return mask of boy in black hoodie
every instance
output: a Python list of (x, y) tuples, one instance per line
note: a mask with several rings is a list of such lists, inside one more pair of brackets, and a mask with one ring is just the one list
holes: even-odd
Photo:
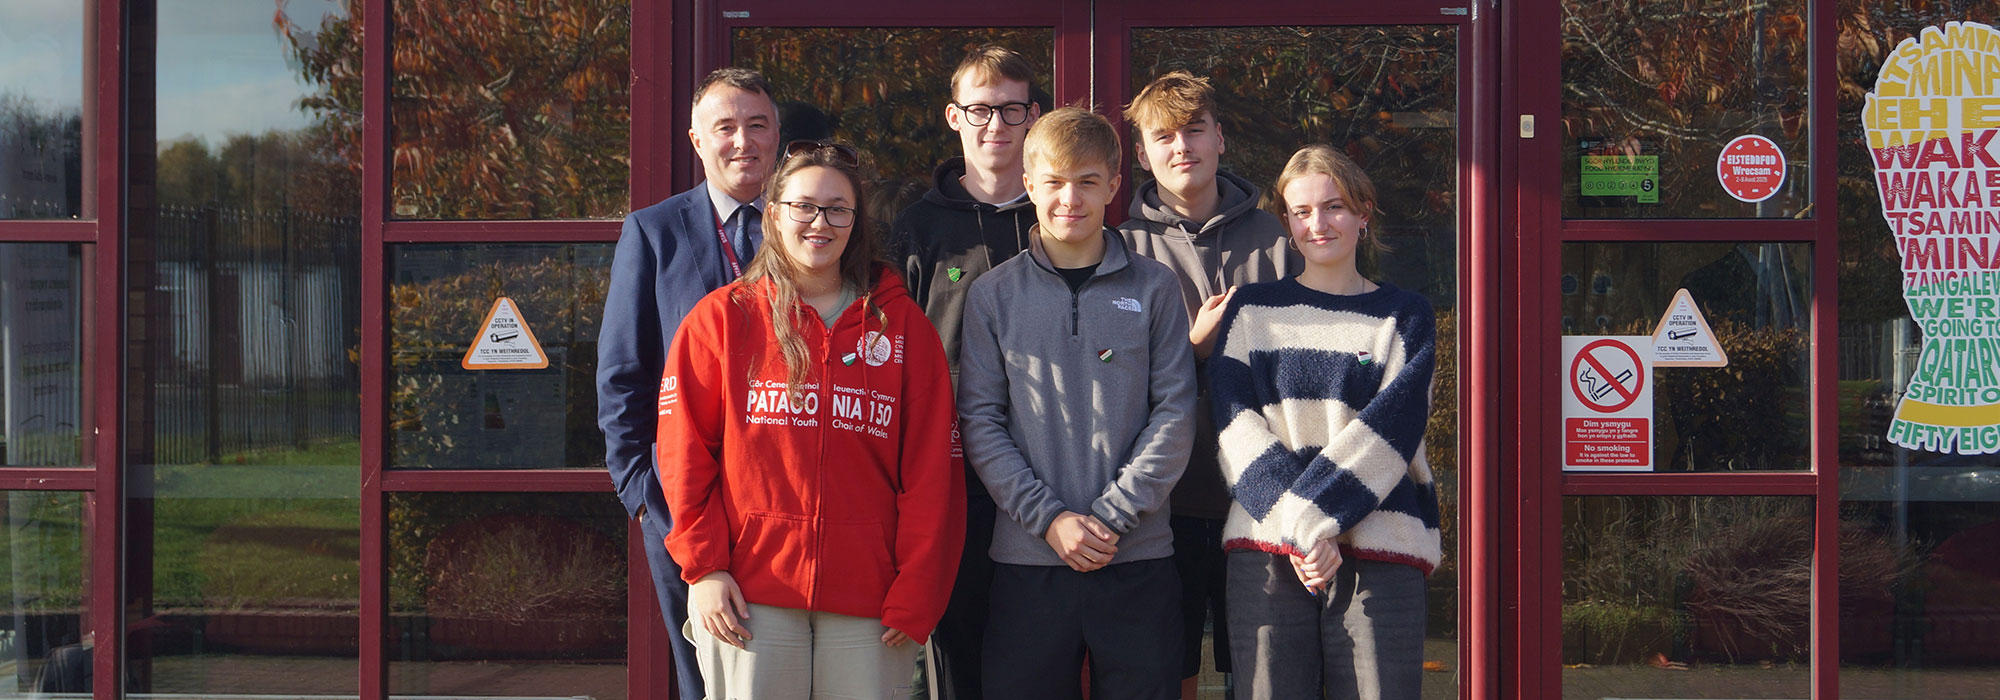
[[(935, 170), (934, 188), (896, 217), (890, 236), (896, 261), (901, 263), (909, 293), (936, 327), (943, 342), (955, 386), (958, 378), (962, 311), (967, 291), (976, 278), (1025, 249), (1037, 214), (1024, 189), (1022, 153), (1027, 132), (1041, 112), (1029, 95), (1034, 69), (1022, 55), (1005, 48), (989, 45), (973, 50), (958, 66), (952, 79), (953, 98), (945, 107), (946, 122), (959, 135), (964, 156), (945, 161)], [(932, 637), (931, 653), (941, 700), (975, 700), (982, 697), (981, 669), (992, 563), (989, 555), (995, 512), (994, 500), (967, 467), (967, 528), (964, 554), (948, 607)]]
[[(1287, 228), (1276, 216), (1258, 207), (1260, 189), (1246, 179), (1218, 168), (1225, 144), (1215, 112), (1216, 100), (1208, 81), (1181, 70), (1160, 76), (1141, 90), (1123, 113), (1136, 129), (1136, 157), (1154, 179), (1135, 188), (1129, 219), (1118, 227), (1134, 253), (1166, 264), (1179, 278), (1196, 358), (1205, 360), (1229, 295), (1238, 285), (1278, 280), (1302, 270), (1303, 260), (1288, 248)], [(1217, 432), (1209, 410), (1204, 378), (1196, 408), (1194, 447), (1186, 472), (1171, 496), (1175, 562), (1181, 578), (1184, 654), (1182, 661), (1183, 697), (1193, 698), (1205, 621), (1212, 612), (1214, 668), (1225, 675), (1231, 670), (1223, 593), (1223, 556), (1221, 533), (1232, 500), (1217, 465)]]

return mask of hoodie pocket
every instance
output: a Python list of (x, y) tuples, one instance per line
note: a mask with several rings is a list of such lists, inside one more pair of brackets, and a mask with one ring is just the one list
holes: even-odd
[(847, 591), (856, 602), (882, 600), (895, 576), (896, 570), (885, 529), (880, 522), (830, 522), (826, 524), (825, 556), (821, 564), (829, 589)]
[(809, 545), (806, 519), (802, 516), (767, 512), (746, 513), (742, 528), (731, 548), (731, 570), (741, 582), (747, 577), (753, 577), (752, 572), (761, 572), (775, 582), (784, 582), (788, 588), (804, 591), (803, 581), (794, 580), (807, 572), (805, 566)]

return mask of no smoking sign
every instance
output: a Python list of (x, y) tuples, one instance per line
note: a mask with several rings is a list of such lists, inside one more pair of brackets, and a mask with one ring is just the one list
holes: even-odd
[(1653, 467), (1652, 339), (1648, 336), (1564, 336), (1562, 341), (1565, 376), (1562, 409), (1565, 471), (1650, 471)]

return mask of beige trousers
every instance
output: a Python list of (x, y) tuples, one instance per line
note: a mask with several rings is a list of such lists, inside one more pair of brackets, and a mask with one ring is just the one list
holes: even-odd
[(721, 642), (691, 619), (683, 628), (696, 650), (696, 657), (703, 675), (708, 700), (906, 700), (912, 694), (912, 674), (919, 646), (909, 642), (891, 649), (880, 640), (887, 631), (881, 620), (752, 604), (746, 625), (753, 637), (744, 650)]

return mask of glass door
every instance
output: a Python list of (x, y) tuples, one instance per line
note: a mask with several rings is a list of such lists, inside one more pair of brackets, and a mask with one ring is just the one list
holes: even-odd
[[(1219, 128), (1227, 147), (1220, 166), (1261, 190), (1261, 207), (1271, 205), (1274, 179), (1292, 153), (1304, 144), (1327, 143), (1353, 157), (1377, 185), (1380, 213), (1371, 224), (1392, 250), (1361, 258), (1363, 275), (1424, 295), (1437, 313), (1438, 359), (1435, 390), (1425, 448), (1440, 497), (1444, 558), (1429, 576), (1424, 698), (1458, 698), (1461, 663), (1461, 483), (1469, 464), (1458, 436), (1470, 416), (1460, 413), (1460, 342), (1462, 338), (1461, 249), (1469, 234), (1468, 216), (1460, 201), (1467, 182), (1468, 144), (1459, 121), (1467, 99), (1468, 21), (1432, 6), (1404, 17), (1354, 17), (1320, 8), (1259, 8), (1259, 17), (1220, 18), (1193, 3), (1149, 3), (1145, 8), (1101, 6), (1100, 15), (1122, 31), (1110, 40), (1118, 55), (1099, 57), (1099, 102), (1114, 114), (1153, 78), (1179, 69), (1207, 79), (1217, 88)], [(1220, 671), (1214, 621), (1206, 629), (1195, 698), (1225, 699), (1228, 682)], [(1127, 173), (1128, 191), (1152, 178), (1135, 164)], [(1228, 23), (1242, 26), (1186, 26)]]
[[(1486, 673), (1493, 664), (1469, 661), (1485, 653), (1461, 646), (1467, 605), (1459, 593), (1469, 559), (1460, 556), (1462, 523), (1488, 511), (1462, 495), (1467, 480), (1490, 479), (1494, 468), (1473, 451), (1470, 428), (1492, 418), (1477, 407), (1461, 412), (1461, 344), (1474, 346), (1475, 309), (1468, 295), (1469, 245), (1489, 227), (1476, 224), (1470, 192), (1485, 181), (1472, 167), (1481, 128), (1461, 128), (1461, 114), (1486, 95), (1473, 82), (1476, 46), (1473, 11), (1466, 3), (1444, 3), (1377, 12), (1309, 3), (1260, 5), (1253, 14), (1192, 2), (1031, 4), (1006, 9), (953, 8), (947, 17), (927, 6), (832, 10), (811, 3), (726, 3), (697, 12), (698, 74), (725, 64), (755, 68), (770, 76), (785, 111), (786, 138), (827, 136), (856, 144), (876, 162), (880, 193), (921, 197), (933, 166), (959, 150), (943, 119), (951, 71), (966, 49), (988, 42), (1014, 48), (1037, 64), (1033, 98), (1047, 108), (1084, 99), (1131, 136), (1119, 118), (1134, 92), (1160, 74), (1181, 69), (1209, 79), (1218, 89), (1221, 128), (1228, 145), (1221, 166), (1266, 192), (1290, 153), (1308, 143), (1329, 143), (1352, 155), (1372, 176), (1380, 193), (1383, 231), (1394, 252), (1363, 262), (1364, 274), (1425, 295), (1437, 311), (1440, 360), (1426, 449), (1442, 500), (1445, 557), (1429, 578), (1430, 608), (1425, 656), (1426, 698), (1460, 697), (1463, 678)], [(1215, 670), (1213, 640), (1205, 639), (1195, 698), (1224, 698), (1227, 680)], [(1106, 223), (1124, 220), (1130, 191), (1149, 176), (1129, 163), (1125, 192), (1113, 205)], [(903, 203), (884, 200), (879, 221), (888, 221)]]
[(1564, 2), (1524, 13), (1522, 43), (1549, 48), (1523, 67), (1523, 110), (1553, 126), (1522, 146), (1521, 385), (1523, 496), (1539, 506), (1521, 511), (1523, 582), (1524, 697), (1836, 697), (1836, 610), (1851, 582), (1836, 549), (1875, 536), (1840, 530), (1832, 448), (1836, 414), (1831, 312), (1835, 218), (1828, 215), (1829, 50), (1812, 38), (1826, 18), (1803, 0), (1753, 4), (1729, 0), (1663, 9), (1643, 2)]

